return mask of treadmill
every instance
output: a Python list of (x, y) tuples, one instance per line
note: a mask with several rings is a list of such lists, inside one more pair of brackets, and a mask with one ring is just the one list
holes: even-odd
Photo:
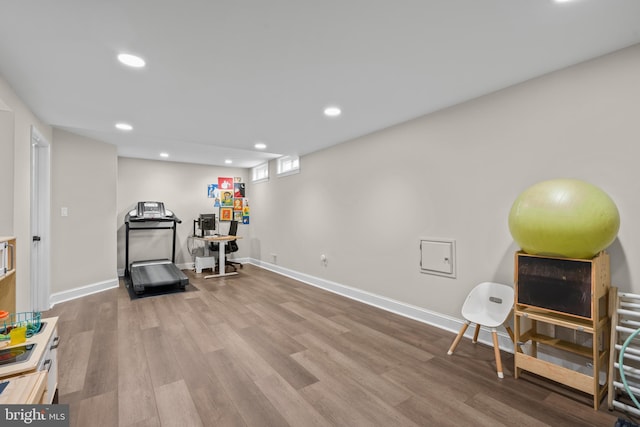
[[(181, 221), (174, 213), (166, 209), (163, 202), (156, 202), (147, 201), (138, 202), (136, 208), (129, 211), (125, 217), (126, 234), (125, 251), (125, 278), (133, 288), (134, 292), (138, 295), (143, 293), (146, 289), (160, 287), (168, 288), (175, 287), (184, 290), (189, 281), (187, 276), (175, 265), (176, 227)], [(173, 237), (172, 256), (171, 260), (163, 259), (129, 262), (129, 232), (137, 230), (164, 230), (166, 229), (173, 230)]]

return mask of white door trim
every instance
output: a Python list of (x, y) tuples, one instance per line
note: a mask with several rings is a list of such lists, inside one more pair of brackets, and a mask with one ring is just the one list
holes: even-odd
[[(44, 311), (50, 308), (49, 298), (50, 290), (50, 205), (51, 196), (50, 191), (50, 144), (36, 128), (32, 125), (31, 131), (31, 241), (30, 259), (31, 263), (30, 307), (32, 311)], [(34, 236), (38, 236), (41, 241), (34, 241)]]

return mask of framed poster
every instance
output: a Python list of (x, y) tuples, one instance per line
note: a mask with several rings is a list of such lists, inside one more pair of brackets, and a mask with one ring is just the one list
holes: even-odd
[(235, 184), (234, 182), (234, 198), (244, 198), (245, 196), (245, 184), (240, 182), (236, 182)]
[(219, 214), (220, 221), (231, 221), (233, 218), (233, 208), (231, 207), (221, 207), (220, 210), (220, 216)]
[(233, 207), (233, 193), (231, 190), (225, 191), (226, 190), (222, 190), (220, 191), (221, 205), (223, 207)]
[(227, 177), (218, 177), (218, 187), (220, 191), (229, 191), (233, 192), (234, 190), (234, 183), (233, 178)]

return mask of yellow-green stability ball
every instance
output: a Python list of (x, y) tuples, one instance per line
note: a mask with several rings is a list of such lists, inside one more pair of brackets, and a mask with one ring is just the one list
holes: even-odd
[(620, 224), (619, 212), (613, 200), (601, 189), (584, 181), (573, 179), (556, 179), (541, 182), (532, 186), (519, 195), (513, 204), (509, 216), (509, 228), (515, 242), (519, 244), (523, 251), (530, 254), (582, 259), (590, 259), (609, 246), (616, 238)]

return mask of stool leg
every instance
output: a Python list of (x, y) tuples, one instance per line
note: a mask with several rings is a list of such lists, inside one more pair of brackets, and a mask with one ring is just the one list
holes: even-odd
[(469, 321), (465, 321), (465, 322), (459, 332), (447, 353), (448, 355), (452, 355), (455, 349), (456, 348), (467, 329), (470, 323)]
[(497, 332), (495, 328), (492, 328), (491, 330), (493, 338), (494, 349), (497, 369), (497, 374), (499, 378), (504, 378), (499, 346)]
[(475, 344), (478, 340), (478, 337), (480, 329), (480, 324), (476, 324), (476, 325), (472, 342)]

